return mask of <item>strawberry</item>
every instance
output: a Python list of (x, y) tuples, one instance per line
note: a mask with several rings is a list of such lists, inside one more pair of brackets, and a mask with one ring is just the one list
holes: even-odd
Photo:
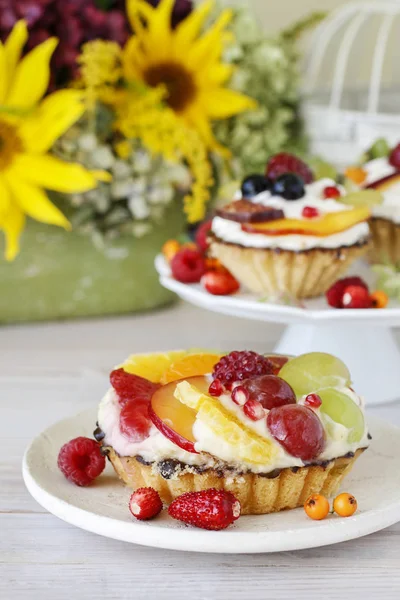
[(343, 308), (343, 295), (346, 287), (351, 286), (359, 286), (364, 287), (368, 292), (368, 287), (362, 278), (355, 276), (353, 277), (348, 277), (338, 280), (330, 287), (326, 293), (326, 298), (329, 305), (335, 308)]
[(161, 499), (157, 491), (150, 487), (145, 488), (138, 488), (131, 496), (129, 502), (129, 509), (133, 516), (140, 520), (148, 520), (158, 515), (161, 511), (163, 506)]
[(119, 368), (112, 371), (110, 375), (110, 382), (118, 397), (119, 403), (123, 406), (128, 401), (135, 398), (147, 398), (150, 400), (152, 395), (159, 386), (159, 385), (152, 382), (142, 377), (126, 372), (123, 368)]
[(357, 285), (351, 285), (345, 288), (342, 301), (343, 308), (350, 308), (354, 309), (365, 308), (371, 308), (372, 304), (371, 296), (368, 291), (365, 287)]
[(149, 416), (149, 407), (150, 399), (141, 397), (138, 397), (133, 400), (126, 402), (122, 408), (120, 414), (120, 431), (126, 438), (133, 442), (140, 442), (148, 438), (152, 423)]
[(229, 295), (239, 291), (240, 285), (236, 279), (228, 272), (209, 271), (203, 275), (201, 282), (204, 288), (210, 293), (214, 295)]
[(195, 239), (198, 246), (202, 252), (206, 252), (208, 248), (207, 235), (211, 228), (212, 224), (212, 220), (207, 220), (202, 223), (198, 228), (195, 235)]
[(241, 507), (239, 502), (232, 493), (214, 488), (198, 492), (190, 492), (182, 495), (172, 502), (168, 510), (169, 515), (173, 518), (197, 527), (209, 530), (218, 530), (225, 529), (237, 519), (240, 517)]

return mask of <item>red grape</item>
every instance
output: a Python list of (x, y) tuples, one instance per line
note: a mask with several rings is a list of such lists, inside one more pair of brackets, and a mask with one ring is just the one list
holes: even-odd
[(242, 386), (247, 390), (250, 399), (258, 401), (264, 408), (269, 410), (276, 407), (296, 403), (296, 397), (294, 391), (288, 383), (279, 377), (270, 374), (257, 377), (253, 379), (248, 379), (242, 382)]
[(268, 413), (267, 420), (267, 425), (271, 434), (283, 447), (288, 453), (305, 461), (309, 461), (314, 459), (323, 451), (325, 444), (325, 433), (321, 422), (317, 415), (309, 408), (304, 406), (291, 404), (274, 408)]

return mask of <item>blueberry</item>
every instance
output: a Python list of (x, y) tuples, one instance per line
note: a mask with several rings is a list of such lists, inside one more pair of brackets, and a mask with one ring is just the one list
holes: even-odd
[(252, 174), (243, 180), (241, 188), (242, 194), (244, 198), (250, 198), (262, 192), (270, 190), (272, 184), (271, 180), (263, 175), (259, 174)]
[(293, 173), (285, 173), (277, 178), (273, 183), (272, 190), (272, 194), (280, 196), (288, 200), (295, 200), (299, 199), (304, 196), (305, 192), (303, 179), (299, 176)]

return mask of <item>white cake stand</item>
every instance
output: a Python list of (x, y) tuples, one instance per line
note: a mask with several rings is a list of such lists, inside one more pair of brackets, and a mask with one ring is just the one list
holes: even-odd
[[(183, 284), (172, 278), (169, 267), (162, 256), (157, 256), (155, 264), (162, 285), (190, 303), (205, 309), (233, 316), (261, 321), (287, 324), (285, 331), (273, 351), (282, 354), (299, 354), (314, 351), (328, 352), (341, 358), (350, 369), (355, 388), (364, 397), (369, 405), (382, 404), (400, 399), (400, 351), (391, 329), (400, 325), (400, 304), (391, 303), (386, 309), (376, 309), (338, 310), (329, 307), (324, 298), (309, 300), (298, 306), (284, 305), (262, 302), (254, 295), (244, 292), (240, 292), (232, 296), (214, 296), (205, 291), (200, 284)], [(370, 270), (366, 265), (358, 263), (355, 267), (354, 271), (368, 281), (372, 279)]]

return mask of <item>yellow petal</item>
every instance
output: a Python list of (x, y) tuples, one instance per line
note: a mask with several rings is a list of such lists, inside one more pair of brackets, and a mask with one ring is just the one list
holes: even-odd
[(61, 90), (50, 95), (41, 103), (39, 108), (31, 118), (27, 118), (21, 125), (19, 130), (27, 150), (32, 152), (43, 153), (50, 149), (56, 140), (76, 122), (81, 117), (85, 110), (82, 93), (78, 90)]
[(0, 178), (0, 222), (2, 216), (7, 213), (8, 210), (11, 203), (11, 199), (10, 192), (3, 178), (1, 176)]
[(22, 211), (35, 220), (45, 223), (60, 226), (66, 229), (70, 229), (71, 227), (69, 222), (59, 209), (50, 201), (45, 192), (38, 187), (21, 179), (14, 176), (10, 169), (4, 175), (15, 202)]
[(0, 40), (0, 105), (3, 104), (7, 89), (7, 72), (6, 59), (5, 50), (3, 45)]
[(211, 60), (215, 60), (221, 55), (223, 47), (222, 42), (222, 33), (233, 17), (233, 10), (227, 9), (222, 11), (219, 17), (211, 27), (207, 31), (192, 47), (189, 54), (188, 61), (192, 68), (203, 68), (211, 62)]
[(195, 128), (208, 148), (217, 152), (226, 158), (230, 158), (231, 154), (229, 150), (220, 144), (216, 139), (213, 134), (210, 123), (202, 110), (196, 110), (196, 107), (192, 107), (190, 112), (186, 112), (184, 117), (188, 124)]
[(8, 79), (9, 86), (12, 81), (16, 67), (21, 57), (23, 48), (28, 38), (28, 31), (26, 21), (20, 19), (14, 26), (5, 43), (5, 49)]
[(231, 78), (236, 66), (226, 64), (218, 63), (220, 64), (215, 64), (204, 70), (199, 72), (197, 76), (197, 81), (205, 85), (223, 85)]
[(33, 107), (38, 103), (45, 93), (48, 87), (50, 78), (50, 69), (49, 64), (53, 53), (58, 43), (57, 38), (50, 38), (36, 47), (25, 56), (16, 68), (14, 77), (6, 99), (7, 104), (15, 107), (29, 109)]
[(23, 213), (15, 203), (11, 203), (6, 215), (3, 215), (0, 219), (0, 228), (4, 231), (6, 238), (6, 244), (5, 257), (7, 261), (11, 261), (15, 258), (19, 251), (19, 242), (20, 236), (25, 224), (25, 217)]
[(232, 116), (249, 110), (253, 110), (257, 107), (257, 103), (251, 98), (233, 90), (222, 88), (213, 88), (202, 94), (199, 100), (210, 119), (219, 119), (228, 118)]
[(206, 18), (214, 4), (214, 0), (207, 0), (197, 7), (177, 26), (175, 35), (174, 44), (176, 49), (181, 52), (183, 50), (197, 38), (204, 24)]
[(81, 164), (64, 162), (54, 156), (48, 155), (35, 155), (21, 154), (14, 160), (12, 168), (13, 179), (18, 180), (22, 180), (28, 183), (50, 190), (66, 193), (72, 193), (85, 192), (94, 188), (97, 186), (97, 178), (95, 174), (88, 171)]
[(109, 172), (101, 170), (90, 170), (90, 172), (95, 178), (98, 181), (106, 183), (110, 183), (111, 182), (113, 178), (111, 174)]

